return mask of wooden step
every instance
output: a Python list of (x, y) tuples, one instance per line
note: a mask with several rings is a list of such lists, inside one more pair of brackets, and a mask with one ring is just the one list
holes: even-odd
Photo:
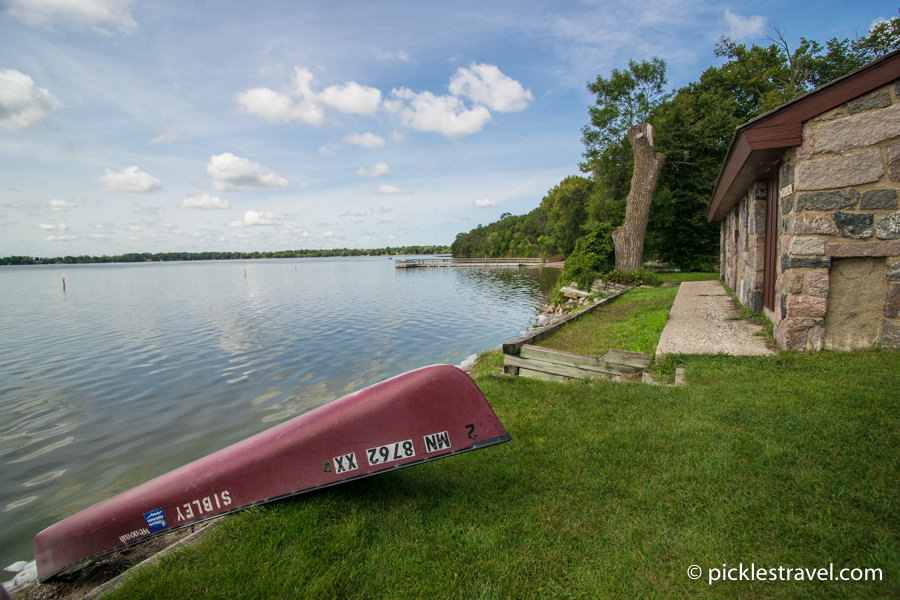
[(629, 378), (639, 376), (642, 371), (648, 367), (651, 359), (650, 355), (613, 349), (599, 356), (584, 355), (526, 344), (521, 347), (519, 355), (504, 355), (504, 371), (510, 374), (517, 374), (521, 376), (534, 376), (533, 372), (540, 372), (555, 378), (576, 379), (584, 379), (622, 377)]

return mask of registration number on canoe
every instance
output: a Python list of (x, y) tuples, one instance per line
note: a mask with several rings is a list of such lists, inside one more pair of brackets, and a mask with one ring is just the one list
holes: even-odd
[(367, 449), (366, 451), (369, 464), (371, 466), (382, 464), (416, 456), (412, 440), (405, 440)]

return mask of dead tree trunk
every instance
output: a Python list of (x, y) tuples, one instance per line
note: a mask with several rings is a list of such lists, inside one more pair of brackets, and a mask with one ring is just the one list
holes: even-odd
[(648, 122), (630, 128), (627, 135), (633, 149), (634, 168), (631, 183), (631, 188), (626, 201), (625, 219), (623, 225), (617, 228), (612, 234), (615, 250), (615, 268), (620, 271), (632, 271), (640, 269), (643, 264), (644, 241), (649, 215), (651, 201), (656, 187), (659, 173), (665, 160), (665, 154), (654, 152), (653, 127)]

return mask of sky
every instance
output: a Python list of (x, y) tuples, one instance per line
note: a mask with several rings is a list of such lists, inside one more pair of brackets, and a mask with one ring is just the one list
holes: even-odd
[(669, 87), (676, 90), (721, 61), (713, 52), (722, 35), (748, 44), (765, 42), (775, 25), (795, 47), (801, 36), (820, 41), (865, 35), (872, 23), (898, 15), (894, 1), (538, 0), (500, 1), (260, 0), (0, 0), (0, 256), (114, 255), (130, 252), (177, 252), (357, 248), (452, 243), (458, 233), (495, 221), (502, 213), (523, 214), (536, 207), (546, 193), (568, 175), (577, 175), (582, 152), (581, 134), (592, 99), (585, 83), (636, 60), (660, 57), (667, 60)]

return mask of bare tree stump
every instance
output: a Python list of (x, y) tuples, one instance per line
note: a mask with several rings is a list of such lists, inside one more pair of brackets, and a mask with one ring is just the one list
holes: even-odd
[(665, 161), (665, 155), (654, 151), (653, 128), (648, 122), (629, 128), (627, 135), (633, 149), (634, 166), (630, 189), (626, 202), (625, 222), (612, 233), (615, 250), (615, 266), (617, 270), (626, 272), (640, 269), (643, 264), (644, 243), (651, 202), (657, 184), (659, 173)]

